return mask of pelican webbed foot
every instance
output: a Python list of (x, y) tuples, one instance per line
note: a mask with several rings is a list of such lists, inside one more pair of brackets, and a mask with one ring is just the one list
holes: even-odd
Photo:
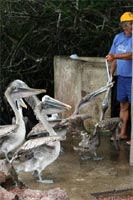
[(37, 180), (37, 182), (47, 184), (53, 184), (55, 182), (51, 179), (42, 179), (40, 180), (41, 179)]
[(102, 157), (98, 156), (97, 157), (93, 157), (94, 162), (95, 161), (99, 161), (104, 159), (104, 157), (100, 156)]
[(37, 182), (47, 184), (52, 184), (55, 182), (51, 179), (42, 179), (41, 173), (36, 170), (31, 174), (35, 177), (36, 177), (37, 181)]
[(81, 155), (81, 160), (87, 160), (91, 158), (90, 156), (86, 155)]
[(104, 159), (104, 157), (100, 156), (98, 156), (95, 152), (94, 155), (93, 160), (95, 161), (99, 161)]

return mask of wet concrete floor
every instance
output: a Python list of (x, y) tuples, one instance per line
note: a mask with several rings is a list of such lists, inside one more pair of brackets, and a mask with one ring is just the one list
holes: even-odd
[(110, 137), (108, 133), (103, 133), (101, 140), (101, 144), (97, 152), (99, 155), (104, 156), (104, 159), (100, 161), (95, 161), (91, 159), (89, 160), (81, 160), (78, 153), (74, 151), (72, 147), (75, 141), (72, 137), (67, 137), (67, 141), (63, 142), (62, 145), (66, 153), (60, 156), (53, 164), (46, 168), (43, 174), (46, 178), (53, 179), (55, 184), (42, 184), (35, 181), (34, 177), (29, 173), (24, 174), (23, 172), (20, 176), (27, 185), (32, 189), (47, 190), (55, 188), (60, 188), (65, 190), (69, 196), (71, 200), (92, 200), (96, 199), (92, 193), (96, 193), (101, 192), (117, 190), (133, 189), (133, 168), (129, 164), (129, 155), (130, 147), (126, 145), (125, 141), (120, 142), (120, 149), (118, 152), (110, 141)]

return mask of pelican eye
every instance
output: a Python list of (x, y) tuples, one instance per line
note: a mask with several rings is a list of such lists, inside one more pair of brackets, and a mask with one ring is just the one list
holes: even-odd
[(18, 88), (14, 86), (13, 88), (13, 92), (16, 93), (18, 92)]
[(12, 86), (12, 89), (13, 91), (16, 90), (16, 86)]

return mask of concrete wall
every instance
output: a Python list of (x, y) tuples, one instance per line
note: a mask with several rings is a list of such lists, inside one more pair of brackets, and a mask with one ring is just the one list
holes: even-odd
[[(63, 113), (61, 117), (66, 117), (72, 114), (75, 108), (75, 106), (83, 96), (84, 96), (88, 93), (90, 93), (106, 85), (107, 80), (107, 76), (105, 60), (104, 58), (82, 57), (79, 58), (82, 60), (74, 60), (68, 57), (62, 56), (55, 56), (54, 59), (54, 83), (55, 89), (54, 87), (55, 98), (59, 100), (72, 106), (72, 109), (68, 112)], [(93, 118), (86, 122), (89, 126), (93, 125), (96, 121), (99, 121), (101, 112), (101, 106), (105, 93), (103, 93), (97, 97), (85, 107), (84, 108), (81, 112), (84, 113), (90, 113), (91, 117)], [(106, 113), (106, 117), (110, 117), (110, 107)]]

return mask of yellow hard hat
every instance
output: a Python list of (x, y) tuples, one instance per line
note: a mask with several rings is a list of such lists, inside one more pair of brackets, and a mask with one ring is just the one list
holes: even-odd
[(133, 21), (133, 13), (129, 12), (126, 12), (122, 14), (120, 18), (120, 22)]

